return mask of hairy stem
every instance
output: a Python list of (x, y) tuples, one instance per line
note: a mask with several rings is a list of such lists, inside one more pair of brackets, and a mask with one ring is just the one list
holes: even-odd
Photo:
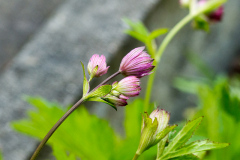
[(132, 160), (137, 160), (139, 156), (140, 155), (136, 153), (133, 158)]
[[(53, 134), (57, 129), (64, 121), (74, 110), (78, 108), (81, 103), (85, 101), (85, 100), (86, 99), (82, 98), (68, 110), (56, 123), (50, 130), (38, 146), (32, 156), (30, 160), (35, 160), (41, 150), (46, 143)], [(95, 90), (102, 85), (103, 85), (113, 78), (119, 74), (120, 74), (120, 71), (117, 71), (117, 72), (110, 76), (101, 83), (91, 91), (94, 91)]]

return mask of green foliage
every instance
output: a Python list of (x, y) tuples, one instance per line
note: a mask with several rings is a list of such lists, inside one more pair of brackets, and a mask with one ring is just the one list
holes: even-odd
[(125, 23), (129, 25), (130, 29), (126, 30), (125, 29), (125, 33), (142, 42), (145, 44), (150, 55), (154, 58), (156, 51), (156, 44), (154, 40), (155, 39), (160, 36), (167, 33), (168, 31), (168, 29), (166, 28), (160, 28), (155, 30), (151, 32), (148, 31), (148, 30), (142, 22), (134, 22), (126, 18), (124, 19), (123, 19)]
[(207, 140), (197, 141), (191, 143), (187, 143), (193, 134), (193, 133), (202, 121), (202, 117), (200, 117), (196, 119), (188, 122), (176, 135), (171, 141), (165, 149), (160, 157), (158, 157), (158, 160), (171, 159), (200, 159), (195, 155), (192, 154), (199, 152), (213, 149), (222, 148), (227, 146), (230, 144), (224, 143), (217, 143), (211, 142)]
[[(105, 160), (109, 159), (113, 160), (132, 159), (137, 149), (139, 143), (141, 128), (141, 115), (143, 108), (143, 100), (137, 98), (134, 102), (126, 107), (126, 115), (124, 123), (126, 135), (124, 138), (120, 136), (110, 127), (108, 122), (93, 115), (90, 115), (82, 105), (68, 117), (48, 141), (48, 145), (52, 146), (54, 154), (58, 160), (68, 159), (72, 160), (79, 156), (82, 159), (93, 160), (97, 159), (101, 160)], [(56, 122), (67, 110), (55, 103), (51, 103), (39, 98), (34, 98), (28, 97), (27, 100), (36, 109), (28, 111), (28, 119), (17, 121), (12, 123), (13, 128), (19, 132), (20, 132), (41, 140)], [(147, 160), (154, 159), (156, 152), (156, 148), (152, 148), (145, 153), (138, 159), (143, 160)]]
[[(113, 130), (109, 125), (107, 121), (100, 119), (93, 115), (90, 115), (84, 107), (80, 107), (68, 117), (49, 140), (48, 144), (52, 146), (59, 146), (60, 148), (53, 147), (55, 155), (64, 153), (57, 151), (64, 150), (65, 152), (69, 152), (72, 154), (70, 156), (74, 155), (74, 156), (89, 160), (95, 160), (97, 156), (99, 160), (100, 159), (109, 159), (114, 152), (119, 140), (119, 137)], [(37, 110), (32, 110), (28, 112), (29, 118), (24, 120), (19, 121), (12, 124), (14, 128), (18, 131), (34, 137), (40, 139), (42, 139), (45, 135), (56, 122), (56, 121), (67, 111), (57, 104), (47, 102), (40, 98), (27, 98), (28, 102), (34, 106)]]
[(214, 79), (202, 78), (199, 80), (192, 81), (184, 79), (178, 79), (175, 85), (179, 88), (191, 93), (196, 94), (199, 100), (198, 104), (198, 108), (192, 109), (193, 113), (188, 115), (189, 118), (196, 117), (202, 115), (205, 117), (202, 124), (196, 134), (200, 136), (208, 137), (212, 140), (220, 142), (229, 142), (230, 146), (224, 149), (224, 151), (221, 150), (211, 151), (209, 155), (208, 154), (208, 159), (216, 160), (235, 159), (240, 156), (239, 149), (240, 151), (240, 139), (238, 135), (240, 135), (240, 99), (239, 94), (240, 87), (231, 83), (238, 81), (239, 85), (239, 79), (230, 79), (224, 76), (219, 76)]
[(0, 160), (3, 160), (1, 150), (0, 152)]

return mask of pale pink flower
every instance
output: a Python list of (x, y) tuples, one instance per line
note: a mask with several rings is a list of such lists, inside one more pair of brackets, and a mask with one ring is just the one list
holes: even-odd
[(145, 47), (140, 47), (136, 48), (131, 51), (122, 59), (119, 70), (123, 75), (128, 76), (135, 76), (139, 78), (150, 74), (150, 73), (154, 67), (152, 64), (154, 59), (151, 58), (150, 55), (143, 51)]
[[(107, 68), (106, 59), (104, 55), (99, 56), (98, 54), (94, 54), (90, 59), (88, 65), (87, 70), (88, 68), (88, 73), (90, 74), (91, 78), (95, 77), (99, 77), (107, 73), (109, 66)], [(96, 71), (94, 70), (97, 65), (98, 67), (98, 69)]]
[(134, 97), (138, 95), (139, 95), (139, 94), (141, 90), (140, 83), (140, 79), (135, 76), (129, 76), (122, 79), (122, 80), (118, 82), (118, 83), (114, 89), (115, 90), (122, 94), (123, 95), (129, 97)]

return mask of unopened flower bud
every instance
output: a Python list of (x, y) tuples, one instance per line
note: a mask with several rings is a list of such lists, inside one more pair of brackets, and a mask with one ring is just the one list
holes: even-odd
[(127, 104), (127, 103), (126, 99), (123, 99), (119, 97), (118, 97), (110, 94), (102, 98), (104, 100), (108, 102), (109, 103), (113, 104), (115, 106), (126, 106)]
[(99, 77), (107, 73), (109, 66), (107, 68), (106, 59), (104, 55), (99, 56), (98, 54), (94, 54), (90, 59), (88, 65), (87, 70), (88, 68), (88, 72), (90, 75), (90, 80), (94, 77)]
[(151, 58), (150, 55), (143, 51), (145, 47), (139, 47), (137, 48), (136, 48), (131, 51), (122, 59), (119, 70), (124, 76), (135, 76), (139, 78), (150, 74), (150, 73), (154, 67), (152, 64), (154, 59)]
[(149, 117), (147, 113), (146, 112), (143, 116), (143, 119), (141, 132), (141, 136), (139, 146), (136, 154), (140, 155), (142, 153), (146, 150), (155, 145), (169, 133), (172, 129), (176, 127), (176, 125), (174, 126), (168, 126), (169, 119), (170, 117), (169, 113), (164, 110), (155, 109), (150, 115)]
[(118, 83), (113, 89), (124, 95), (128, 97), (134, 97), (138, 95), (139, 95), (141, 89), (140, 84), (140, 79), (134, 76), (129, 76), (122, 79), (122, 80), (118, 82)]

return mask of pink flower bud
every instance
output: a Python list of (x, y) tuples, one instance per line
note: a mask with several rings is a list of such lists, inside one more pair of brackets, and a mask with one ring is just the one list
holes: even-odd
[(151, 58), (150, 55), (143, 51), (145, 47), (139, 47), (137, 48), (136, 48), (131, 51), (122, 59), (119, 70), (123, 75), (128, 76), (135, 76), (139, 78), (150, 74), (150, 73), (154, 67), (152, 64), (152, 63), (154, 59)]
[(151, 113), (149, 117), (152, 119), (152, 123), (155, 119), (156, 118), (158, 123), (158, 127), (156, 132), (158, 133), (164, 129), (168, 124), (170, 118), (170, 114), (166, 111), (162, 109), (161, 110), (157, 108), (158, 109), (156, 109)]
[[(215, 10), (205, 14), (210, 22), (217, 22), (221, 21), (223, 14), (224, 10), (223, 6), (221, 6)], [(209, 0), (200, 0), (198, 3), (198, 7), (200, 7), (204, 6), (207, 2)]]
[[(118, 97), (117, 97), (113, 95), (109, 94), (110, 95), (106, 95), (108, 96), (101, 98), (108, 102), (116, 106), (126, 106), (127, 104), (127, 103), (126, 99), (119, 98), (121, 97), (121, 95)], [(125, 96), (124, 98), (126, 98)]]
[[(109, 66), (107, 68), (106, 59), (104, 55), (101, 55), (100, 58), (98, 54), (94, 54), (90, 59), (88, 65), (88, 73), (89, 73), (91, 78), (90, 79), (94, 77), (99, 77), (107, 73)], [(96, 69), (96, 66), (98, 66), (97, 70), (93, 70)]]
[(134, 76), (131, 76), (127, 77), (118, 82), (118, 83), (114, 89), (115, 90), (122, 94), (123, 95), (129, 97), (134, 97), (138, 95), (139, 95), (141, 89), (140, 84), (140, 79)]

